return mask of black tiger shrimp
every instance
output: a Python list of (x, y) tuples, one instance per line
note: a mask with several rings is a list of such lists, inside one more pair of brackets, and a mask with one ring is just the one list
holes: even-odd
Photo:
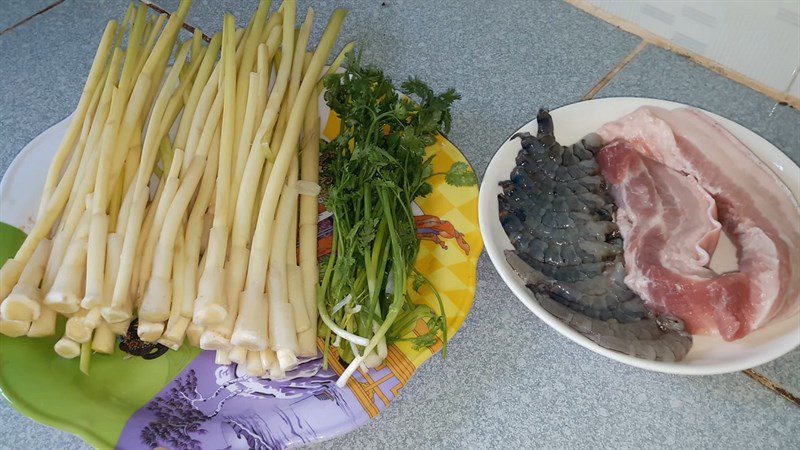
[(526, 132), (511, 137), (521, 139), (521, 147), (509, 180), (499, 183), (503, 191), (498, 197), (500, 221), (516, 251), (506, 251), (506, 259), (533, 293), (544, 309), (591, 340), (606, 348), (642, 358), (661, 361), (677, 361), (682, 359), (691, 348), (692, 336), (684, 331), (682, 321), (669, 316), (657, 316), (624, 284), (623, 243), (613, 217), (614, 205), (594, 157), (602, 146), (602, 141), (597, 135), (590, 135), (568, 147), (560, 145), (555, 138), (552, 117), (542, 109), (537, 116), (538, 130), (536, 137)]

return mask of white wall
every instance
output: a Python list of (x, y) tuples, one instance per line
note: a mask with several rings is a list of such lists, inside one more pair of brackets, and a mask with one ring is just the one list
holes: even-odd
[[(749, 77), (781, 92), (785, 91), (792, 79), (792, 74), (800, 65), (800, 0), (766, 1), (737, 1), (641, 0), (588, 0), (591, 4), (619, 17), (636, 24), (680, 47), (690, 50)], [(789, 92), (796, 98), (800, 98), (800, 79), (795, 79)]]

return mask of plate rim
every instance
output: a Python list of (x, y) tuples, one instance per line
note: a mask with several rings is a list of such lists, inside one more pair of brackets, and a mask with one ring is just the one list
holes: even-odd
[[(518, 132), (536, 123), (535, 117), (518, 128), (505, 139), (497, 148), (485, 170), (479, 194), (479, 221), (486, 251), (495, 269), (512, 292), (540, 320), (572, 341), (600, 355), (621, 363), (646, 370), (677, 375), (714, 375), (735, 372), (759, 366), (779, 358), (800, 346), (800, 332), (790, 344), (775, 351), (767, 352), (747, 360), (697, 365), (688, 365), (678, 362), (665, 362), (648, 360), (607, 349), (590, 340), (555, 317), (545, 310), (509, 266), (502, 255), (504, 248), (495, 240), (490, 238), (490, 231), (494, 226), (491, 222), (496, 216), (496, 212), (488, 211), (489, 198), (494, 189), (488, 185), (497, 181), (487, 177), (493, 165), (497, 164), (503, 146)], [(800, 169), (783, 151), (761, 135), (733, 120), (699, 107), (669, 100), (632, 96), (595, 98), (567, 103), (551, 110), (553, 111), (581, 103), (610, 103), (631, 101), (646, 104), (658, 104), (669, 107), (691, 107), (707, 114), (716, 120), (720, 118), (733, 123), (762, 139), (774, 149), (781, 163), (790, 168)], [(765, 166), (774, 171), (769, 164), (753, 153)], [(780, 321), (794, 318), (790, 316)]]

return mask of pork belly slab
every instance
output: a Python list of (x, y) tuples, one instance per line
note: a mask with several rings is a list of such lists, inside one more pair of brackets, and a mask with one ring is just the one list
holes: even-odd
[[(775, 318), (797, 312), (800, 283), (800, 208), (791, 193), (769, 169), (729, 132), (702, 112), (689, 108), (670, 110), (653, 107), (644, 107), (603, 127), (597, 132), (609, 144), (600, 152), (601, 167), (618, 205), (617, 220), (625, 241), (626, 283), (654, 309), (681, 317), (694, 334), (718, 332), (726, 340), (737, 339)], [(721, 227), (736, 245), (740, 271), (726, 274), (716, 274), (707, 267)]]

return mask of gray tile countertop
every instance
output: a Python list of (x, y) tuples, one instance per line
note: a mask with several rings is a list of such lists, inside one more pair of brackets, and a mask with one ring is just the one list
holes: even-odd
[(0, 14), (0, 32), (1, 32), (26, 19), (43, 10), (54, 3), (56, 0), (4, 0), (2, 6), (2, 14)]
[[(372, 422), (346, 435), (321, 444), (317, 448), (410, 448), (647, 447), (790, 448), (800, 446), (800, 408), (741, 373), (704, 377), (682, 377), (644, 371), (608, 360), (567, 340), (536, 318), (513, 296), (484, 254), (479, 261), (477, 290), (473, 310), (449, 346), (447, 360), (435, 356), (417, 372), (396, 400)], [(365, 61), (377, 64), (397, 81), (416, 74), (438, 89), (454, 86), (464, 98), (454, 106), (452, 139), (481, 176), (494, 152), (508, 135), (534, 116), (539, 107), (553, 108), (579, 100), (640, 43), (640, 39), (559, 1), (360, 1), (337, 0), (312, 2), (318, 18), (312, 39), (318, 37), (333, 6), (351, 10), (336, 48), (351, 40), (363, 44)], [(25, 143), (72, 112), (106, 20), (123, 14), (126, 1), (67, 1), (0, 36), (0, 175)], [(597, 96), (647, 96), (686, 102), (718, 113), (750, 127), (800, 162), (800, 112), (780, 105), (772, 116), (773, 100), (666, 51), (648, 46), (602, 89)], [(0, 449), (86, 448), (79, 438), (46, 427), (20, 415), (5, 402), (0, 402)], [(196, 0), (187, 21), (210, 33), (220, 30), (222, 12), (232, 11), (242, 22), (254, 8), (253, 2)], [(800, 394), (800, 350), (755, 370), (795, 394)], [(0, 2), (0, 30), (44, 8), (49, 2)], [(154, 2), (171, 11), (177, 0)], [(310, 2), (301, 1), (297, 12), (304, 11)]]

